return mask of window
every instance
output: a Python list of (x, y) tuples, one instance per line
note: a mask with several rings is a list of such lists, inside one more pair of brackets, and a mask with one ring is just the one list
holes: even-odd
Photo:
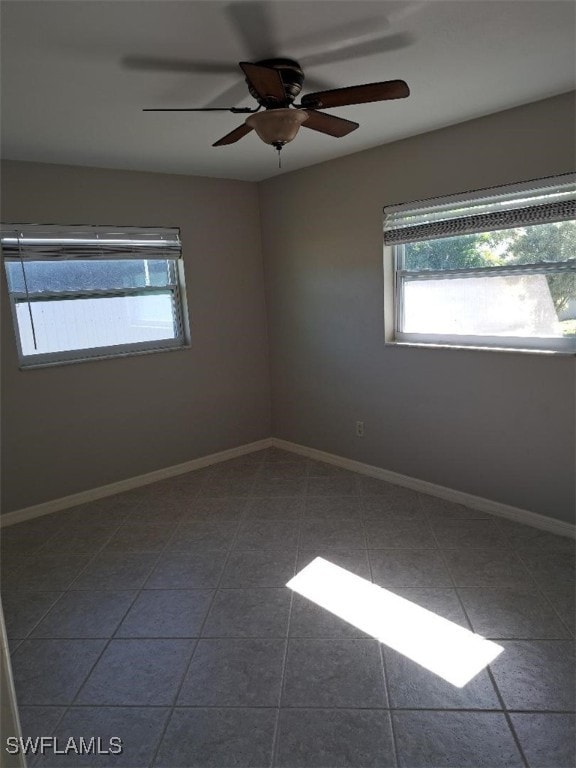
[(179, 233), (178, 229), (152, 229), (89, 227), (68, 227), (14, 224), (2, 225), (1, 240), (21, 367), (33, 366), (181, 347), (185, 345), (184, 322), (180, 287), (183, 274)]
[(385, 208), (384, 243), (392, 249), (394, 268), (394, 337), (395, 342), (576, 352), (576, 173), (484, 191)]

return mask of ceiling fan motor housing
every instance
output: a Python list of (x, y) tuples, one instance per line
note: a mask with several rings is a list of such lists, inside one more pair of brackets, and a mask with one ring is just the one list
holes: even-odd
[(274, 99), (266, 99), (261, 97), (254, 89), (247, 79), (247, 83), (250, 94), (266, 109), (271, 109), (285, 107), (289, 106), (300, 93), (304, 82), (304, 74), (302, 69), (297, 61), (287, 58), (273, 58), (259, 61), (254, 63), (260, 66), (275, 69), (279, 72), (284, 87), (286, 98), (281, 102)]

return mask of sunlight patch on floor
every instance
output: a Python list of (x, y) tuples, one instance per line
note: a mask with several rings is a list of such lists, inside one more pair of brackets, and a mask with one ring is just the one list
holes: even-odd
[(455, 686), (463, 687), (503, 651), (502, 647), (414, 603), (372, 583), (322, 558), (318, 557), (288, 582), (286, 586), (438, 675)]

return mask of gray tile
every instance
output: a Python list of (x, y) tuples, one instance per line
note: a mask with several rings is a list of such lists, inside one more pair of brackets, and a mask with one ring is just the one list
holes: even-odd
[(334, 768), (392, 768), (396, 766), (389, 713), (381, 710), (301, 709), (287, 709), (280, 712), (277, 758), (274, 764), (279, 768), (317, 768), (322, 765)]
[(217, 592), (202, 632), (202, 637), (283, 637), (287, 636), (291, 596), (290, 591), (286, 589), (256, 589), (224, 589)]
[(368, 549), (386, 548), (436, 548), (437, 544), (429, 525), (426, 521), (415, 520), (387, 519), (382, 520), (374, 518), (364, 521)]
[(288, 520), (292, 519), (297, 520), (301, 518), (304, 507), (304, 499), (301, 495), (296, 497), (257, 497), (250, 500), (246, 510), (246, 519), (265, 520)]
[(238, 522), (243, 516), (246, 505), (246, 500), (237, 498), (216, 498), (212, 499), (200, 499), (196, 500), (191, 504), (182, 521), (202, 520), (222, 522), (225, 521), (234, 522)]
[(499, 709), (500, 705), (493, 685), (486, 670), (482, 670), (463, 687), (458, 687), (394, 650), (384, 646), (384, 654), (391, 707), (403, 709)]
[(213, 497), (238, 497), (242, 498), (251, 495), (255, 482), (253, 478), (230, 479), (208, 478), (206, 482), (199, 488), (198, 495), (198, 499)]
[(360, 520), (362, 516), (362, 507), (360, 498), (356, 496), (310, 496), (306, 498), (304, 514), (305, 518), (324, 519), (332, 520), (341, 519), (349, 519)]
[(306, 494), (307, 484), (306, 477), (289, 479), (261, 477), (256, 480), (251, 494), (255, 496), (274, 497), (301, 497)]
[(24, 641), (24, 639), (18, 638), (8, 638), (8, 648), (12, 656), (14, 653), (17, 649)]
[(207, 589), (197, 590), (146, 590), (142, 591), (115, 634), (117, 638), (159, 638), (198, 637), (213, 596), (215, 591)]
[(132, 590), (141, 588), (152, 569), (157, 558), (157, 553), (144, 553), (102, 552), (95, 557), (85, 571), (72, 583), (72, 590), (99, 590), (103, 589), (118, 590)]
[(537, 589), (488, 587), (490, 588), (460, 588), (459, 593), (472, 624), (474, 631), (482, 636), (492, 638), (553, 638), (560, 639), (568, 637), (568, 633), (551, 608), (539, 594)]
[(481, 548), (504, 547), (508, 546), (508, 541), (495, 522), (491, 520), (465, 520), (444, 519), (440, 520), (432, 520), (431, 525), (439, 545), (442, 548), (451, 548), (470, 547)]
[(59, 592), (36, 592), (13, 591), (2, 594), (2, 604), (6, 626), (6, 633), (9, 638), (25, 638), (39, 621), (43, 618), (50, 608), (63, 593)]
[(399, 519), (403, 521), (412, 520), (427, 521), (426, 515), (421, 509), (418, 495), (411, 491), (391, 486), (394, 490), (378, 495), (366, 495), (361, 498), (364, 519), (375, 518), (385, 520), (392, 520)]
[(51, 735), (55, 727), (66, 711), (66, 707), (50, 706), (20, 706), (18, 710), (23, 738), (36, 737), (44, 735)]
[(148, 524), (167, 525), (171, 526), (176, 524), (186, 516), (193, 507), (194, 501), (193, 497), (188, 499), (183, 493), (180, 498), (175, 497), (169, 500), (159, 497), (155, 499), (153, 498), (136, 504), (130, 508), (126, 521), (136, 524), (139, 523)]
[(59, 513), (65, 524), (66, 530), (88, 530), (99, 531), (106, 528), (112, 533), (121, 523), (124, 518), (129, 514), (129, 510), (125, 509), (121, 501), (121, 495), (114, 495), (83, 504)]
[(163, 706), (173, 704), (178, 689), (195, 645), (195, 641), (187, 640), (146, 640), (119, 639), (112, 640), (87, 679), (74, 703), (98, 706), (112, 705), (129, 706)]
[[(423, 514), (421, 509), (420, 494), (413, 490), (374, 479), (365, 477), (359, 479), (359, 483), (360, 491), (364, 498), (364, 505), (367, 512), (375, 507), (379, 504), (381, 510), (405, 515), (411, 512), (415, 514)], [(378, 502), (370, 498), (375, 496), (380, 497)]]
[(297, 572), (299, 572), (317, 557), (320, 557), (365, 579), (370, 580), (371, 576), (370, 567), (367, 550), (333, 549), (321, 547), (311, 549), (300, 549), (297, 564)]
[(118, 529), (106, 546), (104, 552), (120, 551), (125, 552), (158, 552), (162, 550), (171, 536), (175, 528), (175, 523), (168, 524), (151, 523), (138, 521), (126, 523)]
[(550, 587), (567, 583), (574, 584), (576, 579), (575, 556), (574, 552), (523, 550), (519, 550), (518, 554), (528, 570), (538, 584), (544, 584)]
[(199, 641), (178, 698), (177, 706), (236, 706), (251, 707), (255, 706), (272, 707), (278, 706), (285, 650), (285, 640), (255, 639), (208, 639)]
[(104, 547), (104, 546), (113, 535), (115, 531), (106, 526), (94, 529), (93, 527), (84, 528), (80, 526), (68, 528), (52, 537), (46, 544), (43, 551), (47, 553), (60, 553), (64, 552), (69, 553), (94, 554)]
[(335, 496), (356, 495), (358, 492), (358, 485), (356, 476), (352, 475), (348, 476), (311, 477), (308, 479), (307, 490), (308, 496)]
[(106, 644), (106, 640), (73, 640), (29, 639), (22, 642), (12, 657), (12, 665), (17, 699), (20, 705), (61, 705), (70, 704)]
[(439, 552), (433, 549), (391, 549), (387, 550), (370, 550), (369, 554), (374, 582), (381, 586), (392, 590), (396, 587), (418, 587), (422, 586), (451, 587), (453, 584), (448, 571)]
[(164, 552), (145, 585), (145, 589), (188, 589), (213, 588), (217, 586), (221, 576), (227, 556), (226, 552), (215, 550), (216, 551), (182, 552)]
[(51, 513), (46, 515), (23, 522), (17, 524), (4, 526), (0, 530), (0, 542), (3, 546), (13, 544), (23, 545), (26, 549), (26, 540), (29, 538), (33, 539), (42, 537), (44, 542), (63, 528), (66, 522), (62, 517), (61, 513)]
[(252, 480), (256, 477), (260, 470), (260, 464), (254, 462), (250, 463), (237, 464), (233, 461), (230, 461), (211, 466), (210, 479), (219, 478), (229, 480)]
[(0, 582), (2, 590), (5, 594), (8, 590), (16, 590), (21, 589), (18, 580), (18, 575), (26, 561), (19, 553), (11, 549), (9, 550), (3, 550), (0, 554)]
[(294, 594), (294, 599), (290, 619), (289, 635), (293, 637), (310, 638), (366, 638), (368, 635), (329, 611), (321, 607), (312, 601), (305, 598), (298, 594)]
[(463, 548), (451, 550), (443, 550), (443, 554), (446, 560), (457, 587), (494, 586), (525, 587), (533, 585), (527, 570), (512, 551), (505, 549), (486, 549)]
[[(179, 476), (142, 486), (120, 494), (114, 497), (118, 506), (125, 511), (138, 514), (141, 510), (171, 510), (177, 507), (182, 498), (181, 490), (185, 482), (183, 474)], [(189, 482), (185, 484), (189, 495), (194, 496), (192, 492), (194, 482)]]
[(490, 665), (497, 685), (507, 707), (513, 710), (551, 710), (574, 711), (575, 696), (574, 685), (576, 668), (573, 641), (542, 640), (538, 641), (510, 641), (504, 640), (499, 643), (505, 651)]
[(276, 710), (263, 708), (200, 709), (202, 708), (174, 710), (154, 764), (157, 768), (230, 768), (250, 767), (263, 768), (270, 765), (276, 720)]
[(298, 544), (299, 522), (292, 520), (251, 520), (243, 522), (240, 526), (236, 540), (233, 548), (240, 550), (255, 550), (270, 549), (295, 551)]
[(552, 588), (543, 590), (546, 597), (572, 635), (576, 635), (576, 606), (575, 585), (573, 584), (565, 583), (561, 585), (553, 586)]
[(109, 750), (117, 743), (110, 741), (112, 737), (121, 738), (123, 751), (119, 754), (94, 754), (72, 755), (48, 753), (34, 765), (55, 768), (77, 768), (132, 768), (148, 766), (152, 759), (170, 712), (169, 708), (151, 707), (71, 707), (56, 729), (56, 736), (59, 740), (60, 748), (73, 736), (77, 744), (82, 735), (88, 744), (91, 737), (100, 738), (103, 749)]
[(512, 546), (519, 549), (536, 549), (540, 551), (546, 550), (553, 551), (574, 552), (576, 545), (574, 539), (553, 534), (549, 532), (534, 527), (521, 524), (510, 520), (502, 519), (498, 519), (497, 523)]
[(309, 477), (348, 477), (357, 476), (357, 474), (353, 473), (349, 470), (336, 465), (314, 460), (309, 460), (307, 464), (307, 472)]
[(503, 714), (497, 713), (463, 712), (418, 712), (406, 711), (392, 713), (400, 768), (475, 768), (522, 768), (523, 762)]
[(288, 646), (283, 692), (281, 701), (282, 706), (297, 707), (339, 707), (363, 708), (387, 706), (383, 675), (378, 644), (375, 640), (353, 639), (290, 639)]
[(493, 516), (486, 512), (474, 509), (458, 503), (425, 494), (421, 494), (420, 498), (422, 510), (426, 512), (430, 520), (441, 519), (493, 519)]
[(25, 528), (26, 524), (22, 524), (1, 528), (0, 539), (0, 543), (2, 554), (3, 555), (9, 552), (21, 555), (29, 555), (34, 554), (41, 550), (53, 536), (54, 532), (47, 537), (44, 533), (31, 529)]
[(74, 580), (82, 571), (90, 561), (90, 556), (78, 554), (66, 554), (62, 555), (52, 552), (23, 557), (19, 569), (3, 577), (2, 586), (3, 590), (19, 589), (25, 591), (62, 591), (68, 588)]
[(286, 480), (305, 477), (307, 473), (307, 464), (303, 462), (291, 462), (274, 462), (264, 465), (260, 468), (259, 477), (261, 478), (284, 479)]
[(185, 551), (190, 552), (208, 550), (228, 550), (231, 546), (239, 525), (236, 521), (196, 520), (186, 520), (175, 529), (168, 545), (168, 551)]
[(279, 462), (299, 462), (305, 464), (309, 462), (308, 458), (300, 454), (274, 447), (271, 447), (261, 452), (262, 453), (261, 460), (264, 464)]
[(458, 594), (455, 589), (451, 588), (405, 587), (395, 587), (392, 591), (417, 605), (442, 617), (460, 626), (470, 629), (470, 625), (462, 607)]
[(262, 586), (269, 587), (283, 587), (294, 576), (295, 558), (295, 553), (291, 551), (286, 552), (277, 550), (266, 550), (262, 551), (232, 551), (228, 561), (221, 582), (221, 587), (239, 587), (237, 588)]
[(70, 591), (63, 596), (34, 630), (31, 636), (42, 638), (104, 638), (111, 637), (136, 596), (136, 591)]
[(574, 768), (576, 753), (575, 718), (570, 714), (522, 714), (512, 713), (511, 719), (522, 748), (531, 768)]
[(327, 548), (341, 548), (358, 549), (367, 548), (362, 524), (355, 520), (345, 519), (306, 519), (301, 522), (300, 547), (310, 549), (318, 547)]

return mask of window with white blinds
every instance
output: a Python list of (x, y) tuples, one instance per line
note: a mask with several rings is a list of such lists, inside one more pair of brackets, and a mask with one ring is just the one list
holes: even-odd
[(179, 230), (174, 228), (92, 227), (19, 224), (1, 224), (1, 243), (21, 367), (28, 367), (177, 348), (186, 345), (183, 301), (183, 267)]
[(395, 342), (576, 352), (576, 174), (565, 174), (560, 176), (446, 197), (386, 207), (384, 211), (384, 242), (393, 252), (395, 279), (394, 338)]

